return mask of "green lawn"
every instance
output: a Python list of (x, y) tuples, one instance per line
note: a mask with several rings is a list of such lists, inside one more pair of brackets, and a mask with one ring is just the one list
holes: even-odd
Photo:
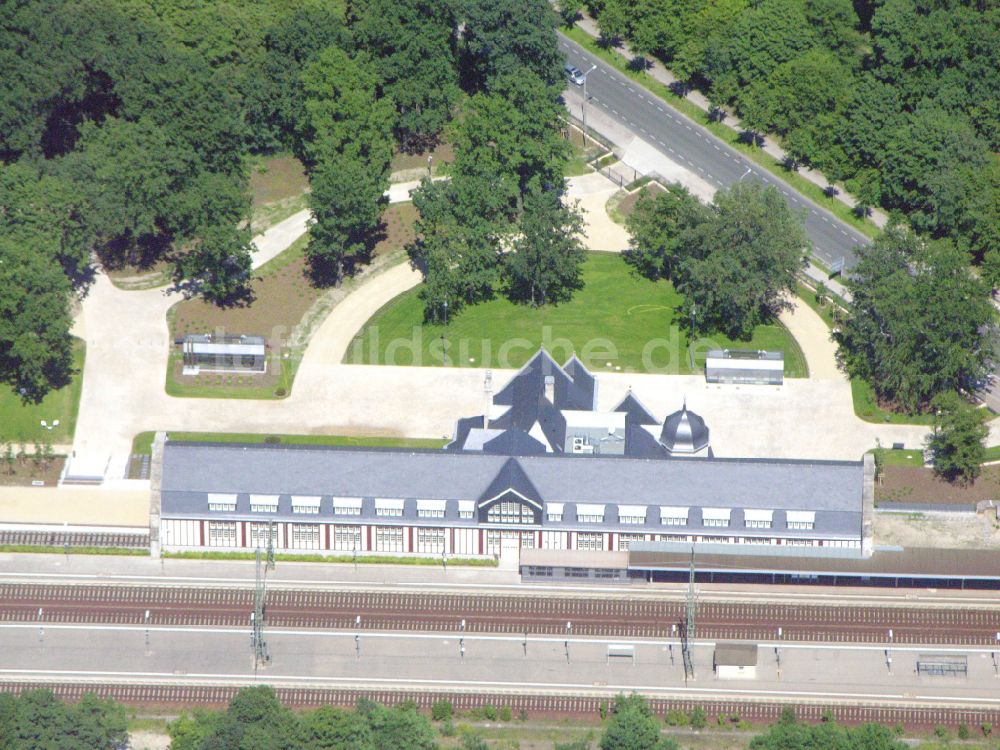
[[(513, 304), (503, 297), (465, 309), (450, 318), (448, 325), (423, 325), (419, 287), (396, 298), (372, 317), (353, 342), (344, 361), (354, 363), (438, 366), (444, 364), (461, 366), (519, 368), (543, 345), (556, 359), (565, 360), (574, 350), (593, 372), (615, 370), (677, 374), (691, 373), (687, 317), (675, 320), (682, 298), (667, 281), (651, 281), (637, 276), (619, 255), (592, 252), (584, 265), (584, 286), (569, 303), (541, 308)], [(750, 342), (734, 341), (718, 335), (698, 340), (693, 348), (696, 370), (702, 366), (709, 348), (782, 349), (785, 353), (786, 377), (806, 377), (807, 367), (799, 346), (781, 324), (759, 326)]]
[(923, 451), (910, 449), (896, 450), (889, 448), (881, 448), (871, 452), (881, 451), (880, 460), (883, 466), (908, 466), (923, 467)]
[[(30, 447), (34, 442), (47, 440), (54, 444), (63, 444), (72, 442), (76, 422), (82, 383), (85, 358), (85, 344), (82, 340), (73, 338), (73, 360), (76, 373), (68, 386), (50, 393), (40, 404), (23, 404), (19, 396), (7, 386), (0, 387), (0, 443), (10, 442), (17, 443), (23, 441)], [(52, 430), (44, 429), (40, 423), (43, 419), (50, 424), (56, 419), (61, 423)]]
[(831, 212), (839, 219), (866, 235), (873, 238), (881, 232), (871, 220), (859, 218), (850, 207), (834, 197), (827, 196), (819, 186), (796, 173), (788, 170), (776, 159), (758, 148), (740, 142), (738, 132), (725, 124), (709, 121), (707, 112), (688, 100), (673, 93), (669, 88), (643, 72), (631, 70), (626, 59), (616, 52), (601, 48), (595, 39), (579, 27), (561, 30), (565, 35), (585, 48), (589, 52), (607, 62), (624, 75), (636, 81), (652, 92), (670, 106), (687, 116), (733, 148), (787, 183), (816, 204)]
[[(312, 445), (374, 447), (394, 447), (424, 449), (440, 449), (449, 441), (442, 439), (424, 439), (377, 436), (296, 435), (279, 434), (180, 432), (168, 432), (169, 438), (176, 441), (257, 444), (267, 443), (291, 445)], [(134, 437), (132, 450), (133, 454), (150, 455), (154, 432), (143, 432)]]

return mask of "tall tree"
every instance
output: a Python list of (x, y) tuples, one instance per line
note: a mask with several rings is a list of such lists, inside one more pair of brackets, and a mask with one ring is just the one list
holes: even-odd
[(370, 165), (378, 171), (385, 171), (387, 179), (391, 150), (392, 102), (377, 95), (379, 79), (365, 55), (353, 57), (338, 47), (328, 47), (304, 72), (302, 78), (304, 108), (296, 144), (296, 156), (311, 170), (322, 160), (338, 156), (348, 156)]
[(508, 296), (515, 301), (528, 302), (533, 306), (565, 302), (583, 285), (581, 268), (586, 254), (580, 238), (585, 228), (578, 207), (564, 205), (557, 190), (543, 190), (534, 186), (526, 195), (519, 233), (514, 240), (512, 251), (505, 256), (504, 269)]
[(51, 390), (67, 385), (73, 373), (71, 340), (68, 334), (72, 323), (69, 310), (70, 284), (62, 269), (50, 257), (34, 252), (33, 248), (9, 237), (0, 236), (0, 379), (19, 393), (24, 401), (38, 403)]
[(175, 262), (174, 282), (188, 294), (200, 296), (206, 300), (220, 306), (228, 306), (248, 303), (253, 299), (250, 287), (253, 249), (249, 231), (245, 228), (237, 228), (232, 226), (216, 225), (205, 229), (191, 247), (179, 254)]
[(451, 3), (422, 0), (360, 0), (351, 4), (352, 21), (351, 30), (355, 45), (372, 56), (374, 69), (379, 77), (381, 91), (396, 107), (394, 130), (398, 142), (405, 150), (418, 150), (433, 145), (449, 120), (460, 92), (456, 67), (454, 30), (456, 25)]
[(463, 4), (460, 18), (464, 23), (461, 48), (465, 83), (470, 91), (492, 91), (497, 80), (504, 77), (520, 75), (524, 71), (529, 71), (549, 86), (562, 85), (563, 73), (563, 57), (558, 47), (555, 31), (558, 21), (556, 14), (548, 0), (472, 0)]
[(927, 410), (935, 396), (948, 391), (971, 390), (987, 375), (994, 360), (995, 318), (985, 283), (969, 272), (968, 256), (948, 241), (926, 242), (898, 227), (889, 229), (875, 241), (859, 250), (859, 262), (848, 281), (852, 296), (848, 319), (838, 337), (847, 372), (868, 382), (885, 405), (909, 411)]
[(306, 250), (314, 280), (324, 284), (335, 283), (345, 275), (353, 273), (357, 265), (366, 262), (379, 236), (382, 212), (387, 202), (383, 194), (388, 180), (369, 167), (364, 161), (347, 155), (326, 158), (315, 167), (310, 176), (311, 191), (308, 200), (312, 215), (309, 238)]
[(973, 482), (981, 472), (981, 465), (985, 458), (985, 441), (989, 433), (989, 428), (984, 417), (984, 413), (954, 392), (938, 394), (932, 402), (935, 413), (934, 429), (928, 441), (935, 473), (950, 481)]
[(377, 77), (366, 59), (351, 57), (338, 47), (329, 47), (303, 74), (303, 87), (307, 98), (298, 141), (298, 154), (308, 168), (312, 189), (309, 198), (313, 221), (307, 253), (316, 279), (324, 283), (336, 282), (358, 262), (364, 260), (375, 241), (385, 201), (383, 195), (388, 188), (392, 148), (391, 125), (394, 109), (390, 100), (377, 97)]
[(491, 208), (501, 208), (496, 204), (502, 200), (505, 204), (502, 210), (510, 216), (516, 216), (521, 211), (521, 201), (530, 183), (535, 182), (544, 189), (562, 191), (564, 169), (571, 147), (562, 134), (562, 110), (557, 91), (529, 72), (497, 79), (492, 94), (478, 94), (470, 99), (465, 116), (456, 128), (454, 142), (456, 154), (452, 169), (453, 180), (458, 183), (468, 180), (475, 180), (477, 193), (486, 187), (485, 182), (492, 182), (493, 195), (482, 194), (481, 200), (489, 202)]
[(656, 279), (661, 278), (674, 279), (677, 263), (685, 248), (684, 233), (711, 218), (710, 210), (684, 187), (678, 183), (669, 183), (665, 192), (654, 194), (644, 190), (626, 220), (626, 227), (630, 235), (630, 248), (625, 254), (625, 259), (647, 278)]
[(425, 277), (420, 293), (424, 303), (426, 321), (443, 322), (447, 310), (456, 313), (466, 304), (473, 304), (492, 298), (498, 279), (500, 242), (495, 225), (489, 222), (469, 222), (461, 198), (453, 184), (425, 180), (412, 197), (419, 214), (416, 229), (416, 240), (407, 248), (412, 261)]
[(720, 331), (732, 338), (749, 339), (754, 328), (789, 306), (788, 295), (792, 293), (810, 243), (799, 218), (793, 213), (776, 188), (755, 181), (735, 184), (716, 193), (712, 206), (712, 217), (684, 233), (685, 257), (680, 261), (677, 286), (686, 295), (695, 328), (706, 331)]

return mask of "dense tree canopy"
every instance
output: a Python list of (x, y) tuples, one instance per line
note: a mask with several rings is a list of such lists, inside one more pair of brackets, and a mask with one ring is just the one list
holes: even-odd
[(974, 481), (980, 474), (982, 464), (986, 457), (985, 442), (989, 432), (985, 413), (954, 392), (947, 392), (936, 396), (932, 403), (935, 413), (934, 429), (928, 441), (935, 473), (950, 481), (960, 480), (966, 482)]
[(938, 393), (973, 389), (986, 376), (994, 359), (995, 313), (989, 300), (986, 284), (969, 271), (968, 256), (947, 240), (926, 242), (897, 226), (861, 250), (859, 263), (848, 282), (852, 295), (848, 319), (838, 337), (847, 372), (869, 382), (883, 402), (910, 410), (926, 410)]
[(625, 258), (646, 276), (669, 278), (685, 295), (692, 327), (705, 333), (720, 332), (731, 338), (750, 338), (755, 327), (769, 320), (788, 305), (787, 297), (795, 288), (796, 273), (800, 270), (809, 243), (801, 222), (774, 187), (747, 181), (717, 192), (710, 207), (704, 207), (680, 185), (673, 185), (654, 198), (643, 196), (628, 220), (631, 247)]
[(101, 699), (92, 694), (86, 694), (77, 704), (68, 704), (60, 701), (48, 690), (32, 690), (16, 696), (10, 693), (0, 694), (0, 746), (6, 750), (115, 750), (126, 746), (128, 716), (125, 706)]
[(678, 750), (677, 742), (662, 736), (660, 722), (652, 712), (645, 698), (637, 694), (616, 696), (613, 708), (613, 714), (599, 742), (600, 750)]
[(355, 46), (369, 53), (376, 60), (374, 65), (384, 95), (394, 103), (397, 113), (394, 130), (401, 145), (409, 149), (419, 149), (433, 144), (449, 121), (459, 94), (457, 69), (455, 63), (455, 21), (451, 2), (427, 2), (423, 0), (359, 0), (351, 4), (351, 32)]
[(428, 718), (418, 713), (412, 705), (404, 704), (390, 708), (362, 699), (354, 711), (324, 707), (297, 715), (281, 705), (270, 686), (244, 688), (235, 696), (227, 710), (220, 712), (196, 712), (172, 722), (169, 727), (173, 750), (297, 750), (304, 747), (313, 750), (438, 750), (435, 733)]
[(1000, 185), (991, 177), (990, 152), (1000, 150), (1000, 67), (995, 60), (1000, 44), (1000, 5), (969, 0), (856, 2), (849, 0), (594, 0), (589, 4), (606, 36), (626, 38), (639, 53), (660, 56), (677, 75), (705, 89), (711, 101), (724, 110), (734, 109), (752, 130), (778, 133), (794, 160), (822, 168), (832, 179), (842, 179), (863, 206), (877, 205), (909, 215), (915, 229), (935, 237), (952, 237), (978, 260), (999, 240), (993, 227), (999, 226)]

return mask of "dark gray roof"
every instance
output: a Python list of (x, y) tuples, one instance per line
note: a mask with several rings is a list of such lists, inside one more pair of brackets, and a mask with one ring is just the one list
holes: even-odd
[[(545, 378), (550, 375), (554, 380), (554, 406), (558, 409), (593, 410), (594, 378), (588, 373), (577, 383), (544, 349), (540, 350), (493, 398), (494, 403), (512, 406), (511, 411), (516, 412), (523, 408), (533, 412), (537, 405), (538, 396), (544, 398)], [(579, 375), (586, 370), (579, 363), (572, 368)], [(523, 420), (515, 417), (519, 426), (524, 424)]]
[(540, 442), (522, 430), (510, 429), (505, 431), (499, 436), (483, 444), (483, 451), (487, 453), (512, 456), (520, 456), (542, 454), (546, 452), (545, 446)]
[[(687, 459), (665, 460), (604, 456), (542, 455), (513, 458), (477, 452), (417, 451), (309, 446), (287, 446), (178, 443), (169, 440), (165, 447), (162, 484), (164, 512), (204, 512), (206, 492), (472, 500), (481, 498), (495, 481), (519, 482), (521, 473), (544, 502), (645, 504), (655, 506), (673, 506), (816, 510), (818, 529), (825, 514), (861, 514), (862, 463), (731, 459)], [(508, 477), (498, 480), (506, 464), (510, 465)], [(515, 465), (524, 471), (515, 476)]]
[(637, 398), (630, 389), (622, 401), (615, 407), (613, 411), (626, 413), (626, 425), (655, 425), (660, 423)]
[(636, 458), (659, 459), (665, 458), (669, 455), (663, 445), (648, 431), (641, 426), (627, 423), (625, 447), (625, 455)]
[(505, 492), (512, 490), (526, 499), (533, 501), (541, 506), (544, 505), (544, 499), (532, 483), (516, 459), (510, 458), (503, 465), (497, 475), (477, 500), (481, 501), (490, 500), (497, 497)]
[(682, 409), (668, 416), (664, 422), (661, 434), (660, 441), (670, 452), (696, 452), (704, 449), (709, 444), (709, 430), (703, 418), (687, 409), (685, 403)]
[(456, 426), (452, 442), (444, 447), (448, 450), (462, 450), (470, 431), (475, 428), (481, 428), (483, 424), (483, 415), (470, 417), (461, 418), (456, 422)]

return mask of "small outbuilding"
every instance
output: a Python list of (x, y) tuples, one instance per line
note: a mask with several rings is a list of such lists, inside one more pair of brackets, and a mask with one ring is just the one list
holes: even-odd
[(784, 361), (783, 352), (779, 351), (722, 349), (709, 351), (706, 360), (706, 379), (708, 383), (779, 385), (783, 384)]
[(750, 643), (721, 643), (716, 645), (713, 660), (713, 668), (718, 679), (755, 679), (758, 653), (758, 645)]
[(210, 334), (188, 334), (182, 339), (183, 363), (185, 374), (196, 374), (199, 370), (220, 371), (252, 372), (263, 373), (266, 369), (266, 343), (264, 337), (252, 335), (224, 336), (214, 336)]

